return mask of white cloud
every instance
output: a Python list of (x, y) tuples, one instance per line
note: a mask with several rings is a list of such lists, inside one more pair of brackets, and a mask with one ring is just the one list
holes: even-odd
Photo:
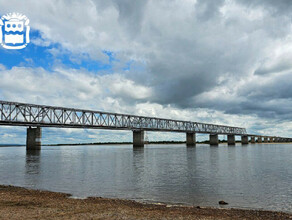
[(104, 75), (102, 76), (93, 74), (83, 70), (65, 69), (57, 68), (51, 72), (49, 72), (41, 68), (14, 67), (10, 70), (4, 70), (0, 71), (1, 80), (0, 81), (0, 90), (2, 93), (2, 98), (22, 102), (33, 102), (41, 104), (60, 105), (65, 105), (73, 107), (82, 107), (81, 105), (88, 108), (98, 107), (100, 110), (109, 109), (112, 102), (114, 102), (107, 98), (118, 99), (122, 98), (128, 100), (145, 99), (151, 95), (151, 90), (143, 85), (139, 85), (119, 74)]

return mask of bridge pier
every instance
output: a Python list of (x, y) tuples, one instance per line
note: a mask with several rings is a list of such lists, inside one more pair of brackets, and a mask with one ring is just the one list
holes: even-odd
[(133, 130), (133, 147), (144, 147), (144, 131), (142, 130)]
[(215, 146), (217, 146), (219, 143), (218, 138), (218, 134), (210, 134), (210, 142), (209, 140), (210, 145)]
[(258, 136), (257, 138), (257, 142), (260, 143), (262, 143), (262, 137)]
[(253, 145), (255, 142), (255, 137), (253, 136), (251, 136), (251, 139), (250, 141)]
[(268, 143), (268, 137), (264, 137), (264, 143)]
[(42, 131), (40, 127), (35, 127), (37, 128), (28, 127), (30, 128), (27, 128), (26, 146), (26, 150), (41, 150), (41, 143)]
[(274, 138), (272, 137), (270, 137), (269, 140), (269, 142), (274, 142)]
[(228, 145), (235, 145), (236, 144), (235, 141), (235, 135), (227, 135), (227, 141)]
[(243, 135), (242, 137), (241, 135), (241, 141), (242, 145), (244, 145), (248, 144), (248, 136), (247, 135)]
[(186, 133), (186, 145), (189, 146), (196, 146), (196, 133)]

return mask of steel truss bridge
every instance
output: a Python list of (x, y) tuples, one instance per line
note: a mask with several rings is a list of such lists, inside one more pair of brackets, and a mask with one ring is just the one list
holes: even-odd
[(195, 122), (168, 119), (152, 117), (148, 117), (124, 114), (113, 113), (80, 109), (59, 107), (12, 102), (4, 101), (0, 101), (0, 125), (17, 126), (55, 127), (72, 128), (106, 129), (127, 130), (163, 131), (172, 132), (198, 133), (215, 134), (221, 134), (226, 135), (230, 134), (237, 135), (246, 135), (246, 129), (244, 128), (219, 125)]

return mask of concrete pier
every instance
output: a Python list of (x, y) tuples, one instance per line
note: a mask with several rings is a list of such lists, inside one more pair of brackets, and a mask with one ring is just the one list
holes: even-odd
[(270, 137), (269, 140), (269, 142), (274, 142), (274, 137)]
[(264, 137), (264, 143), (268, 143), (268, 137)]
[(262, 137), (258, 136), (257, 138), (257, 142), (260, 143), (262, 143)]
[(27, 128), (26, 148), (28, 150), (41, 150), (41, 143), (42, 131), (40, 127), (33, 128), (29, 127), (30, 128)]
[(235, 145), (235, 135), (227, 135), (227, 141), (228, 145)]
[(214, 146), (218, 146), (219, 143), (218, 138), (218, 134), (210, 134), (210, 142), (209, 140), (210, 144), (210, 145)]
[(243, 135), (242, 137), (241, 135), (241, 143), (244, 145), (248, 144), (248, 136), (247, 135)]
[(250, 141), (253, 145), (255, 142), (255, 137), (253, 136), (251, 136), (251, 139)]
[(195, 146), (196, 144), (196, 133), (186, 133), (186, 145), (189, 146)]
[(144, 147), (144, 131), (142, 130), (134, 130), (133, 133), (133, 147)]

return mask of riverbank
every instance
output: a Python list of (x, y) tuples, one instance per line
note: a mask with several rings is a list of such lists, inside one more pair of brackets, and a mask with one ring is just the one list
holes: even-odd
[(83, 199), (72, 199), (68, 194), (44, 191), (26, 189), (21, 187), (5, 186), (0, 186), (0, 219), (254, 219), (292, 219), (292, 214), (278, 212), (251, 210), (229, 209), (223, 209), (196, 207), (149, 204), (145, 204), (129, 200), (113, 199), (99, 198), (99, 197)]

